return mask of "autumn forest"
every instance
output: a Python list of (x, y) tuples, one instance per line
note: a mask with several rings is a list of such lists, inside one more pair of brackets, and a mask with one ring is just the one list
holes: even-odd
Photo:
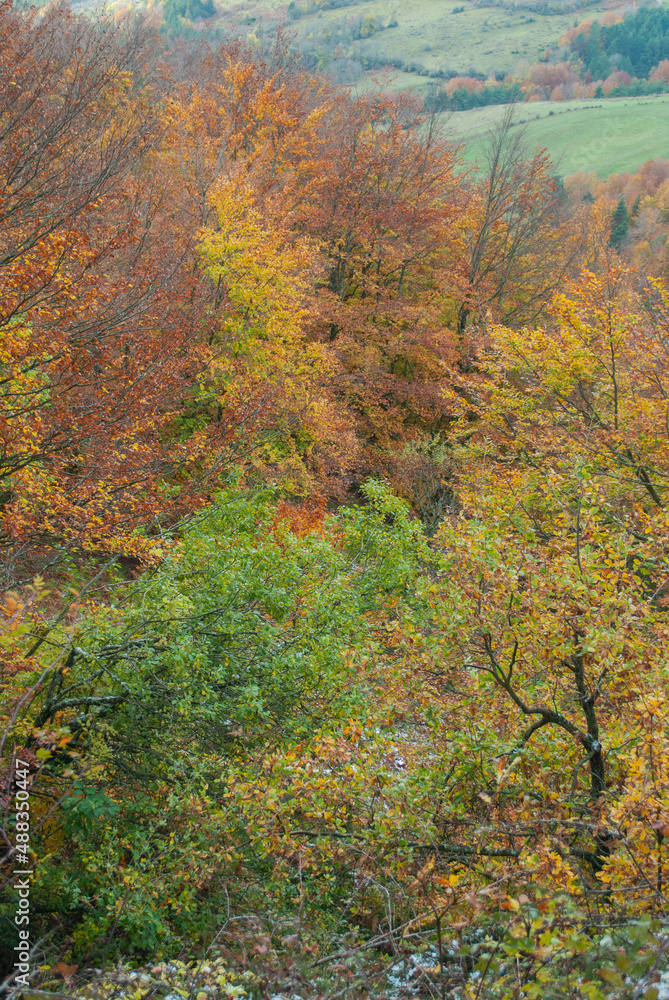
[(474, 165), (448, 133), (448, 116), (383, 83), (357, 94), (304, 67), (289, 32), (256, 41), (161, 32), (150, 10), (94, 19), (55, 3), (36, 9), (0, 0), (0, 813), (0, 960), (6, 997), (77, 1000), (379, 1000), (662, 999), (669, 991), (669, 666), (669, 162), (652, 160), (633, 175), (562, 177), (544, 151), (530, 147), (511, 105)]

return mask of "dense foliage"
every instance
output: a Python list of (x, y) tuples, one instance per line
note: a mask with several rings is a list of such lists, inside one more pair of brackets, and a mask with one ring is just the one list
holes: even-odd
[[(668, 674), (669, 520), (667, 168), (654, 163), (633, 179), (577, 177), (563, 187), (542, 151), (528, 153), (510, 112), (472, 171), (415, 100), (381, 91), (355, 98), (297, 66), (280, 35), (267, 50), (237, 42), (163, 44), (144, 19), (88, 21), (59, 6), (29, 12), (0, 5), (0, 139), (6, 171), (0, 183), (0, 381), (2, 600), (2, 863), (0, 951), (7, 993), (105, 998), (436, 997), (512, 1000), (528, 997), (656, 1000), (667, 957), (665, 840), (669, 832)], [(30, 989), (13, 978), (16, 897), (17, 759), (21, 794), (30, 797)]]

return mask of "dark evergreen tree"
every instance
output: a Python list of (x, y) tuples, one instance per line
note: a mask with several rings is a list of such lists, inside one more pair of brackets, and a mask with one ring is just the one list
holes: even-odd
[(641, 193), (639, 193), (636, 198), (633, 205), (630, 215), (630, 219), (635, 219), (639, 212), (641, 204)]
[(566, 199), (566, 191), (563, 178), (556, 174), (553, 178), (555, 191), (557, 196), (561, 202)]
[(180, 18), (184, 18), (190, 21), (195, 21), (211, 17), (217, 12), (212, 0), (165, 0), (163, 8), (164, 23), (171, 28), (178, 28), (181, 23)]
[(615, 25), (603, 26), (595, 22), (588, 32), (582, 32), (573, 40), (572, 49), (583, 62), (585, 70), (590, 72), (593, 79), (605, 79), (612, 70), (611, 56), (618, 68), (637, 78), (646, 79), (652, 69), (663, 59), (669, 58), (669, 9), (659, 8), (643, 8)]
[(610, 245), (617, 248), (621, 245), (627, 235), (629, 228), (629, 218), (626, 204), (622, 195), (612, 216), (611, 225)]

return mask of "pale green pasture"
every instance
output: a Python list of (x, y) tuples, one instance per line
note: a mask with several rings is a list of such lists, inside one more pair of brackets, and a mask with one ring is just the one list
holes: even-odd
[[(601, 101), (541, 102), (518, 105), (517, 112), (518, 128), (525, 128), (529, 148), (544, 147), (556, 164), (556, 172), (565, 177), (580, 171), (593, 171), (602, 178), (617, 173), (635, 170), (648, 160), (658, 158), (669, 159), (669, 95), (649, 98), (624, 98)], [(444, 128), (455, 141), (466, 141), (465, 157), (470, 163), (480, 157), (485, 136), (506, 111), (502, 106), (444, 115)]]
[[(512, 12), (493, 7), (478, 8), (469, 0), (368, 0), (351, 6), (302, 16), (291, 28), (303, 37), (328, 47), (328, 35), (337, 24), (350, 18), (368, 14), (382, 19), (386, 24), (396, 18), (399, 26), (376, 33), (368, 39), (357, 41), (347, 54), (374, 56), (380, 59), (397, 59), (423, 66), (427, 71), (448, 70), (465, 73), (472, 69), (486, 73), (510, 70), (523, 61), (534, 62), (547, 47), (556, 45), (561, 35), (581, 19), (605, 11), (606, 5), (589, 7), (570, 14), (542, 15), (522, 8), (522, 0)], [(216, 0), (217, 6), (225, 18), (237, 23), (256, 17), (252, 30), (256, 30), (266, 21), (274, 20), (288, 6), (275, 0), (246, 0), (242, 4), (229, 0)], [(416, 75), (416, 84), (423, 84), (426, 79)], [(465, 7), (461, 13), (452, 13), (456, 7)]]

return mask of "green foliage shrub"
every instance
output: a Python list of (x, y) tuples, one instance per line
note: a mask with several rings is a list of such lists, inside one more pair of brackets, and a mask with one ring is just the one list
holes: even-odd
[(67, 647), (67, 672), (46, 689), (33, 710), (33, 721), (47, 729), (57, 722), (69, 741), (67, 753), (54, 753), (40, 780), (60, 802), (53, 819), (43, 829), (35, 886), (43, 933), (55, 930), (47, 914), (58, 913), (58, 926), (72, 937), (72, 958), (101, 965), (119, 952), (144, 957), (170, 954), (180, 941), (205, 942), (214, 937), (226, 904), (227, 880), (241, 860), (263, 880), (269, 872), (245, 852), (249, 839), (228, 784), (230, 768), (278, 746), (290, 746), (319, 732), (338, 729), (349, 718), (365, 716), (370, 695), (351, 663), (352, 651), (374, 652), (376, 644), (374, 622), (385, 606), (411, 593), (423, 542), (420, 524), (409, 519), (408, 506), (377, 482), (365, 486), (366, 505), (328, 520), (306, 535), (295, 534), (278, 516), (272, 491), (243, 496), (230, 489), (207, 511), (194, 520), (157, 570), (144, 574), (114, 606), (91, 610)]

